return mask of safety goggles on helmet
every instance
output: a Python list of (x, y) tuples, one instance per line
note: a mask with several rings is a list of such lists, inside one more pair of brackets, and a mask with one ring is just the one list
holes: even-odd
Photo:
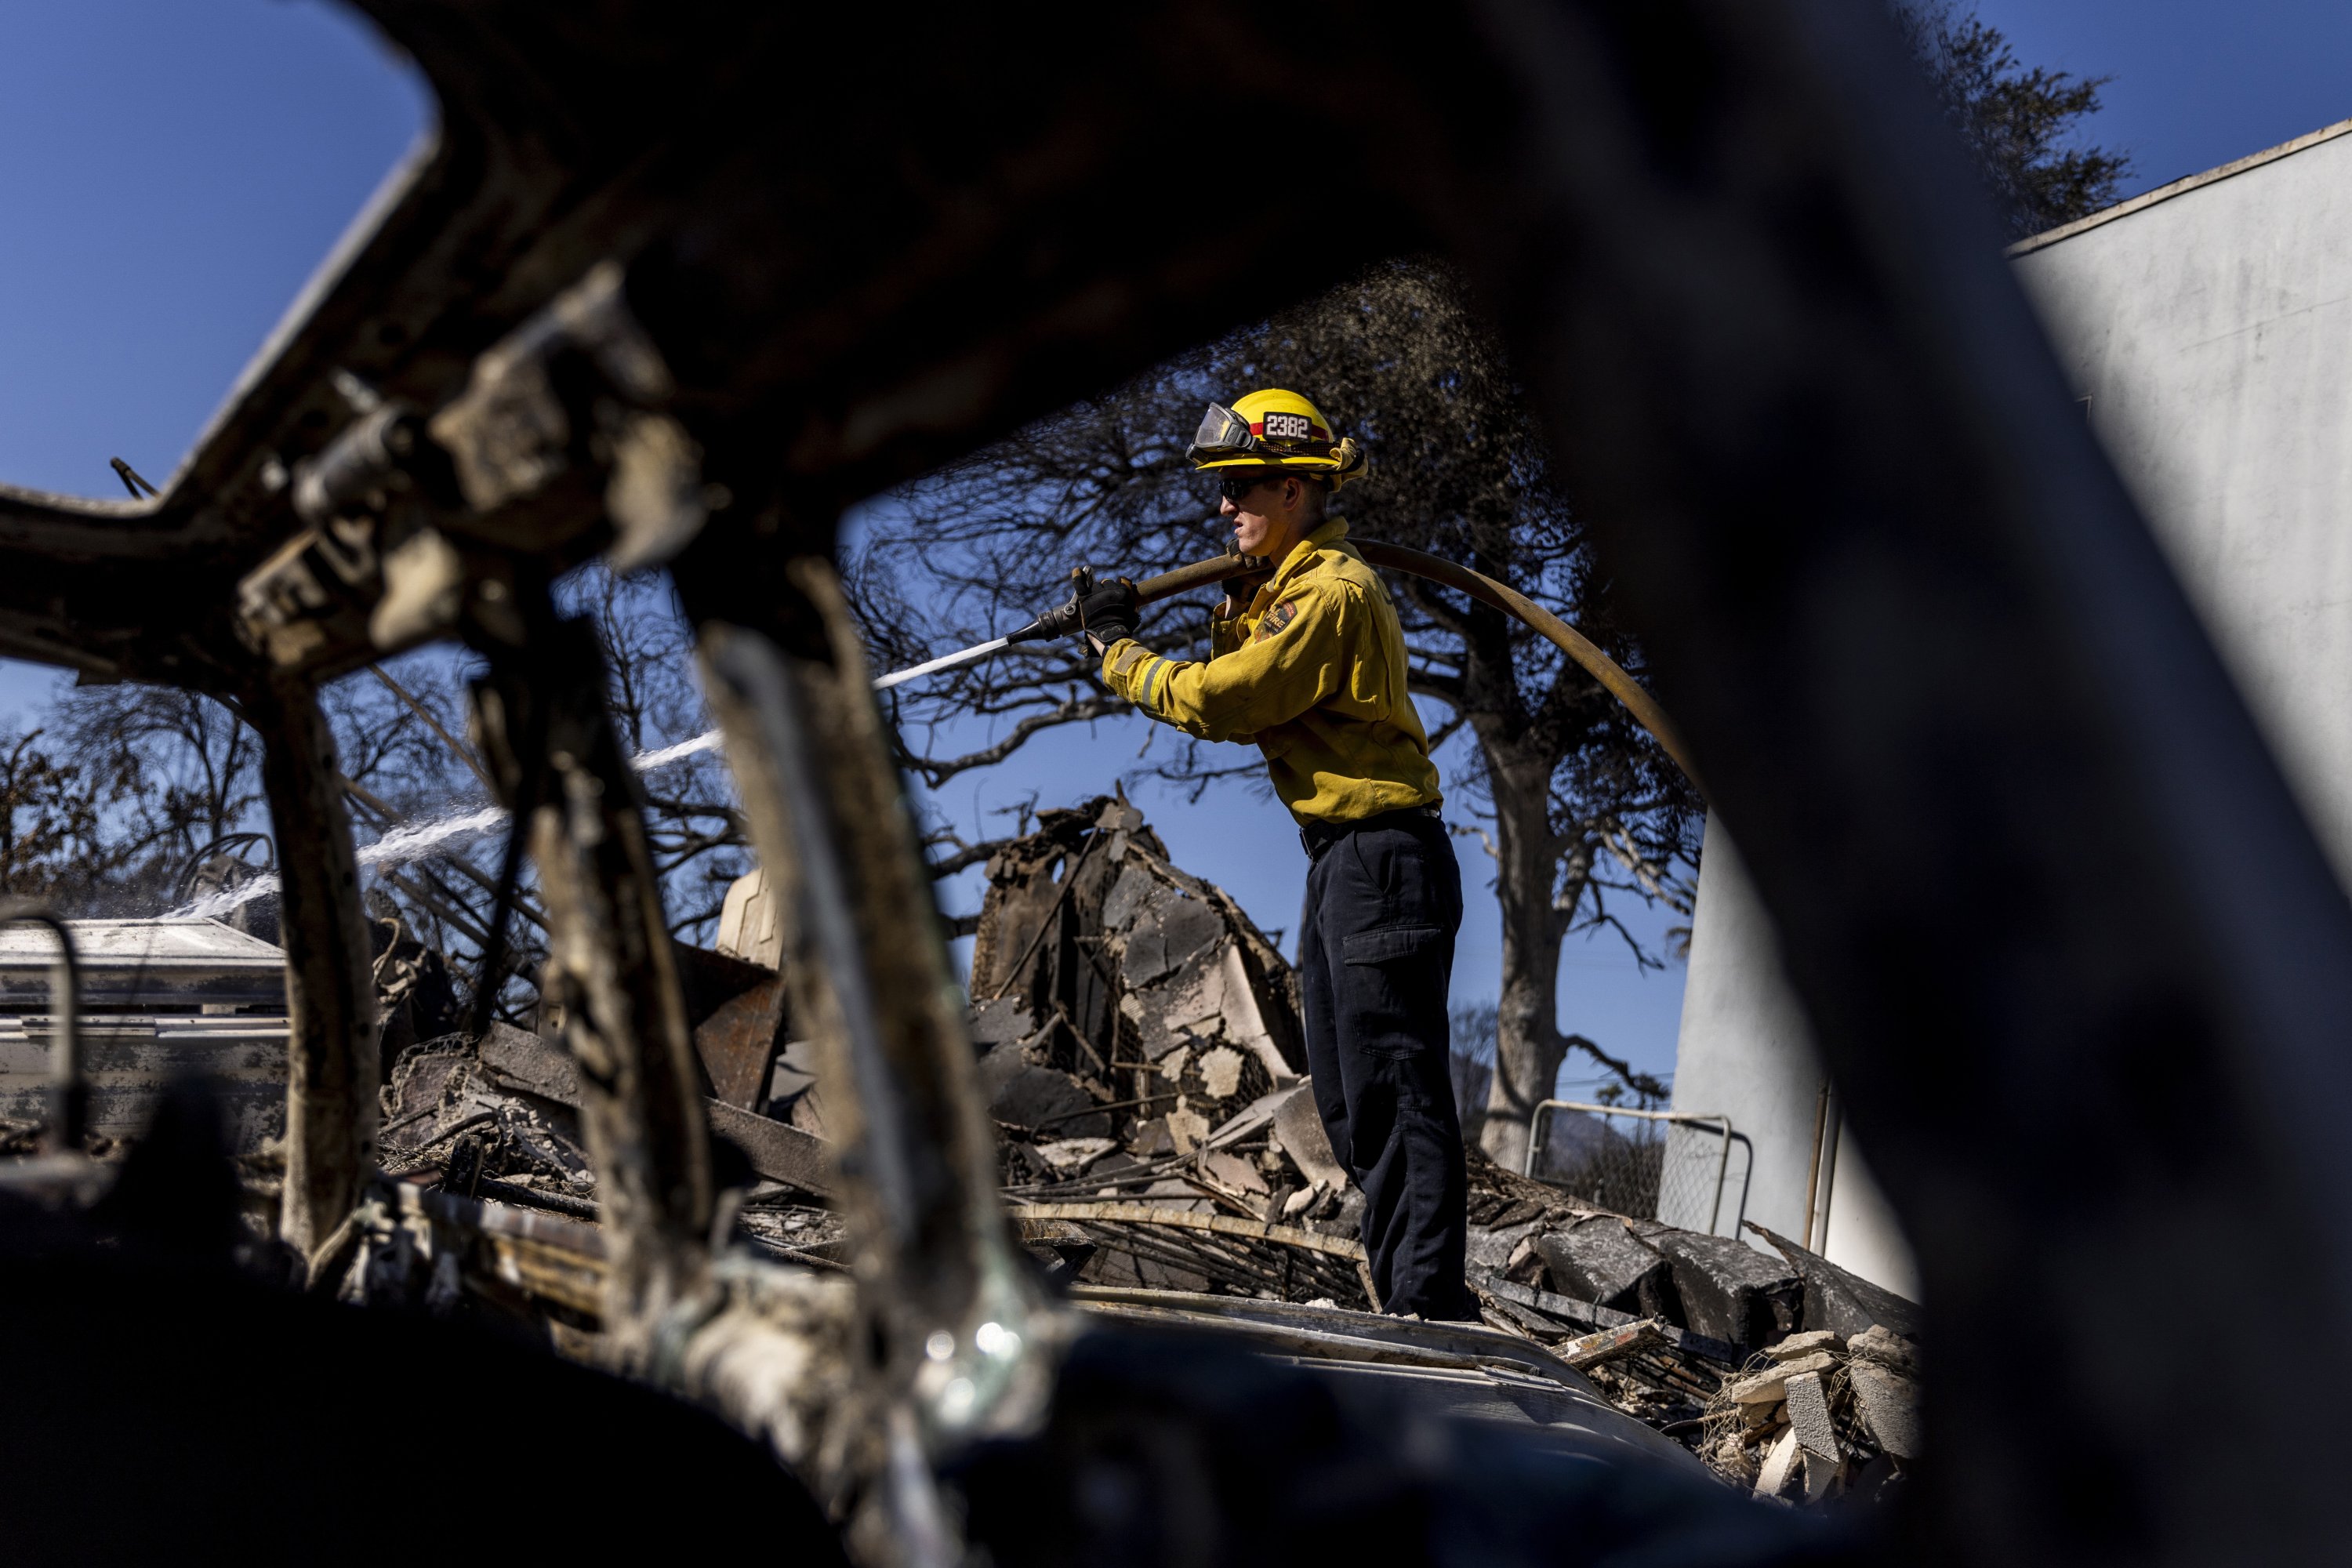
[(1211, 404), (1185, 457), (1195, 463), (1257, 456), (1275, 463), (1297, 455), (1328, 456), (1332, 445), (1327, 433), (1320, 431), (1306, 415), (1268, 411), (1260, 435), (1244, 417), (1224, 405)]
[(1226, 406), (1211, 404), (1186, 453), (1188, 460), (1199, 461), (1219, 457), (1236, 457), (1270, 451), (1251, 429), (1247, 421)]

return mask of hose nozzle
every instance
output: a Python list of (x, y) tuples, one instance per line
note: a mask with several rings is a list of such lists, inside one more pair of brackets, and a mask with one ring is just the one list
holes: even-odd
[(1051, 639), (1074, 634), (1081, 629), (1081, 603), (1094, 586), (1091, 568), (1082, 565), (1071, 569), (1072, 596), (1065, 603), (1044, 612), (1025, 626), (1007, 635), (1005, 640), (1009, 644)]

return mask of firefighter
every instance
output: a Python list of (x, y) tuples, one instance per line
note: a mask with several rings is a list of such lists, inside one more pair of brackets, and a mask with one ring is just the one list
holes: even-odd
[(1398, 617), (1377, 575), (1347, 542), (1348, 524), (1328, 503), (1368, 465), (1353, 438), (1335, 440), (1324, 415), (1297, 392), (1266, 388), (1209, 412), (1187, 454), (1196, 470), (1215, 474), (1239, 550), (1274, 563), (1268, 575), (1237, 582), (1213, 616), (1208, 661), (1167, 658), (1134, 640), (1138, 607), (1130, 583), (1102, 583), (1082, 600), (1082, 622), (1109, 685), (1153, 718), (1206, 741), (1257, 744), (1276, 794), (1297, 819), (1309, 862), (1298, 953), (1313, 1093), (1333, 1149), (1368, 1200), (1360, 1231), (1383, 1310), (1433, 1319), (1474, 1320), (1477, 1315), (1465, 1282), (1466, 1171), (1448, 1068), (1448, 979), (1462, 909), (1459, 870), (1440, 812), (1441, 784), (1423, 727), (1407, 691), (1407, 657)]

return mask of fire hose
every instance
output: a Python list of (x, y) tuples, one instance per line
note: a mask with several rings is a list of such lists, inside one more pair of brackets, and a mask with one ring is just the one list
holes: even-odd
[[(1607, 654), (1570, 624), (1515, 589), (1484, 574), (1417, 549), (1370, 540), (1350, 539), (1349, 542), (1370, 565), (1417, 576), (1456, 591), (1509, 615), (1550, 641), (1617, 700), (1696, 784), (1699, 778), (1672, 722), (1654, 699)], [(1092, 573), (1083, 566), (1071, 573), (1076, 591), (1070, 600), (1002, 637), (886, 676), (875, 683), (877, 689), (984, 657), (1013, 644), (1053, 639), (1080, 631), (1078, 605), (1092, 585)], [(1236, 577), (1265, 574), (1274, 563), (1261, 557), (1228, 554), (1182, 566), (1135, 583), (1137, 603), (1148, 604)]]

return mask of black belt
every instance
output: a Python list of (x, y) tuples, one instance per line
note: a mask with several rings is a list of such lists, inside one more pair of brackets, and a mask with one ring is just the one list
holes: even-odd
[(1345, 836), (1362, 830), (1409, 827), (1423, 820), (1442, 820), (1442, 809), (1436, 804), (1399, 809), (1360, 819), (1339, 822), (1310, 821), (1301, 826), (1300, 832), (1302, 844), (1311, 861)]

